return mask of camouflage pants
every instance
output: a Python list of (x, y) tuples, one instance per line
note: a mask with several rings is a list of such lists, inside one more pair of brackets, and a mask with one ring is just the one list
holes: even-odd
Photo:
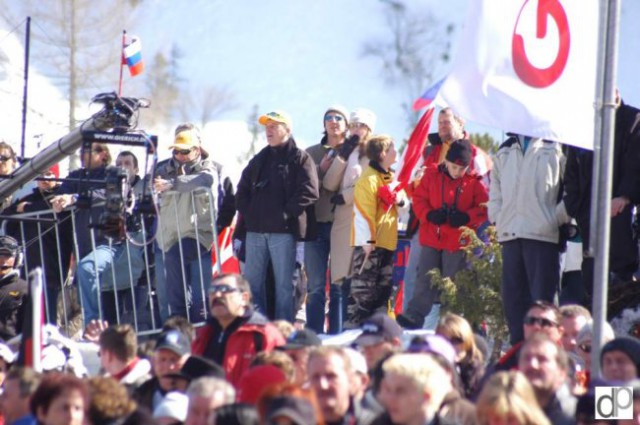
[(373, 250), (365, 262), (365, 253), (361, 247), (355, 247), (354, 252), (351, 286), (347, 309), (347, 320), (343, 326), (347, 329), (358, 328), (363, 321), (378, 311), (386, 311), (389, 298), (392, 292), (392, 277), (394, 252), (380, 248)]

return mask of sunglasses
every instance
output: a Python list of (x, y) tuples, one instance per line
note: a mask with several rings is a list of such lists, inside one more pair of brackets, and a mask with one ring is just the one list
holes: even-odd
[(368, 128), (367, 124), (356, 122), (349, 124), (349, 128), (353, 129)]
[(345, 118), (340, 115), (325, 115), (324, 120), (328, 122), (330, 121), (339, 122), (343, 121), (344, 119)]
[(590, 353), (592, 348), (591, 344), (589, 344), (583, 343), (578, 345), (579, 348), (586, 353)]
[(173, 151), (173, 155), (187, 155), (191, 153), (193, 149), (192, 148), (190, 149), (174, 149)]
[(1, 267), (0, 265), (0, 270), (7, 270), (15, 268), (13, 267), (15, 266), (3, 265)]
[(216, 284), (218, 285), (214, 285), (210, 286), (209, 290), (209, 294), (213, 294), (217, 293), (226, 294), (235, 292), (239, 291), (239, 288), (233, 287), (229, 285), (225, 284)]
[(0, 162), (6, 162), (13, 159), (11, 156), (8, 156), (0, 155)]
[(524, 320), (524, 324), (529, 326), (538, 325), (541, 327), (545, 328), (550, 327), (557, 327), (558, 325), (557, 323), (548, 319), (544, 318), (539, 318), (530, 316), (526, 316)]

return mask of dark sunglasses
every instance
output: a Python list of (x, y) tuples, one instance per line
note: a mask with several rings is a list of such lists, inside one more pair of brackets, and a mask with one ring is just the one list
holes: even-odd
[(345, 118), (340, 115), (325, 115), (324, 120), (327, 121), (332, 121), (339, 122), (343, 121), (343, 119)]
[(216, 284), (218, 285), (214, 285), (210, 286), (209, 290), (209, 294), (214, 294), (220, 292), (221, 294), (225, 294), (232, 293), (240, 290), (238, 289), (240, 288), (233, 287), (229, 285), (225, 284)]
[(367, 124), (356, 122), (353, 123), (352, 123), (348, 126), (352, 129), (365, 128), (368, 128)]
[(579, 348), (586, 353), (590, 353), (592, 348), (591, 344), (587, 344), (583, 343), (578, 345)]
[(0, 155), (0, 162), (6, 162), (8, 161), (13, 159), (11, 158), (13, 157), (9, 156)]
[(557, 327), (558, 325), (557, 323), (548, 319), (544, 318), (539, 318), (530, 316), (526, 316), (524, 320), (524, 324), (527, 325), (532, 326), (537, 324), (538, 325), (544, 328), (551, 327)]
[(15, 266), (3, 265), (1, 267), (0, 265), (0, 270), (7, 270), (15, 268), (13, 267)]
[(187, 155), (191, 153), (192, 149), (174, 149), (173, 151), (173, 155)]

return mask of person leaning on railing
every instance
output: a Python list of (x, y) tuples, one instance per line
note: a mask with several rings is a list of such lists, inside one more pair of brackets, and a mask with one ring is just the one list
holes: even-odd
[[(160, 305), (167, 304), (172, 315), (179, 315), (191, 318), (194, 322), (204, 319), (204, 308), (202, 293), (202, 286), (209, 283), (211, 272), (211, 248), (213, 241), (213, 228), (211, 190), (215, 185), (215, 179), (219, 174), (207, 151), (203, 147), (199, 132), (196, 126), (186, 122), (176, 127), (174, 143), (170, 147), (173, 155), (171, 159), (158, 166), (153, 184), (156, 192), (160, 194), (160, 210), (158, 226), (158, 244), (163, 253), (157, 253), (157, 256), (163, 255), (166, 279), (156, 279)], [(199, 273), (191, 269), (190, 262), (201, 259)], [(187, 299), (192, 299), (192, 305), (188, 305)], [(200, 276), (204, 277), (204, 282), (200, 282)]]

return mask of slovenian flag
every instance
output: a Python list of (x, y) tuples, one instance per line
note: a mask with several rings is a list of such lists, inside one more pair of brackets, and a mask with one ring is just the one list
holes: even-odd
[(129, 69), (131, 77), (134, 77), (142, 73), (144, 69), (144, 65), (141, 54), (141, 43), (138, 37), (133, 36), (131, 42), (123, 48), (123, 64), (127, 65)]

